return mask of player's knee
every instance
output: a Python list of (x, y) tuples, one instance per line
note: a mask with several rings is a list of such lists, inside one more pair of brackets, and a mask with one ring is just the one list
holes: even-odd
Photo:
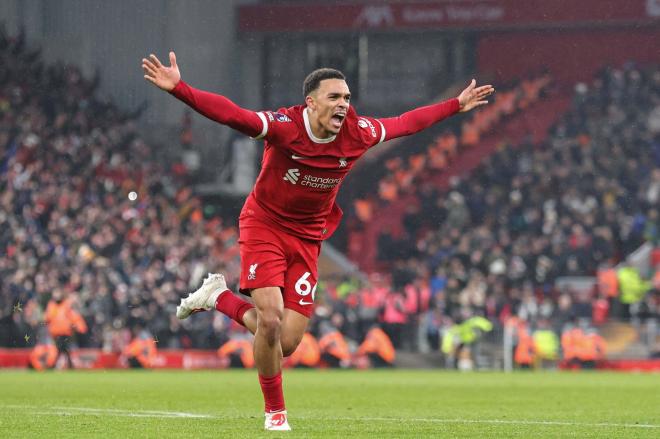
[(258, 314), (257, 331), (261, 332), (267, 339), (269, 343), (273, 343), (279, 339), (283, 316), (281, 311), (275, 310), (264, 310)]

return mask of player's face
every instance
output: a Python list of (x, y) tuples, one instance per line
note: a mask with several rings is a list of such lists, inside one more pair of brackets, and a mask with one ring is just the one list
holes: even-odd
[(340, 79), (325, 79), (320, 82), (319, 88), (312, 93), (307, 98), (307, 104), (310, 109), (310, 122), (323, 132), (323, 137), (329, 137), (338, 133), (344, 121), (348, 111), (350, 100), (350, 91), (345, 81)]

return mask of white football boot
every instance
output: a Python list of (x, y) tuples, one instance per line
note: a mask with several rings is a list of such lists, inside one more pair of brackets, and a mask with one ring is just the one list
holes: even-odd
[(265, 430), (276, 431), (291, 431), (287, 418), (287, 410), (282, 411), (274, 412), (271, 413), (267, 412), (265, 414)]
[(187, 318), (192, 314), (198, 312), (211, 310), (215, 309), (215, 304), (218, 296), (228, 290), (224, 276), (220, 274), (215, 274), (209, 273), (203, 282), (202, 286), (194, 292), (189, 294), (186, 298), (181, 299), (180, 305), (177, 306), (176, 313), (177, 318), (183, 320)]

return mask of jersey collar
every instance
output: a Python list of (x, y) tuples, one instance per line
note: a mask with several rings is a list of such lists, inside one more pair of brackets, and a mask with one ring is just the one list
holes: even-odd
[(303, 107), (303, 116), (305, 128), (308, 135), (311, 140), (316, 143), (329, 143), (335, 140), (336, 135), (323, 139), (317, 138), (312, 132), (309, 120), (308, 111), (307, 107)]

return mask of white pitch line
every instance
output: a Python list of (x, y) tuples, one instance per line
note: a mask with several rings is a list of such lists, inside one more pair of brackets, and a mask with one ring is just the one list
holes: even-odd
[(482, 420), (476, 419), (447, 419), (425, 418), (397, 418), (375, 417), (367, 417), (363, 418), (332, 418), (340, 420), (349, 420), (381, 422), (418, 422), (441, 423), (465, 423), (488, 424), (502, 424), (525, 425), (547, 425), (570, 426), (603, 427), (640, 428), (660, 428), (659, 424), (642, 424), (620, 423), (588, 423), (564, 421), (520, 420), (490, 420), (486, 419)]
[(146, 410), (134, 410), (112, 409), (105, 409), (82, 407), (55, 406), (51, 409), (69, 410), (81, 412), (92, 413), (98, 412), (99, 413), (134, 415), (138, 414), (148, 416), (155, 417), (159, 416), (168, 417), (197, 418), (210, 418), (213, 416), (202, 414), (197, 414), (184, 412), (168, 411)]
[[(472, 419), (408, 418), (368, 417), (357, 418), (353, 417), (326, 418), (306, 417), (294, 417), (292, 419), (316, 421), (336, 420), (350, 422), (397, 422), (401, 423), (412, 422), (422, 422), (444, 424), (492, 424), (515, 425), (538, 425), (561, 426), (628, 428), (645, 428), (649, 429), (660, 428), (659, 424), (609, 423), (591, 423), (564, 421), (527, 420)], [(21, 405), (5, 405), (1, 408), (28, 409), (40, 410), (30, 413), (38, 415), (104, 415), (126, 417), (173, 418), (230, 419), (212, 415), (172, 411), (150, 410), (136, 410), (101, 408), (56, 406), (52, 407)]]
[(104, 415), (126, 417), (174, 418), (216, 418), (211, 415), (172, 411), (138, 410), (100, 408), (80, 407), (58, 406), (50, 407), (22, 405), (4, 405), (5, 408), (40, 410), (30, 413), (41, 415)]

